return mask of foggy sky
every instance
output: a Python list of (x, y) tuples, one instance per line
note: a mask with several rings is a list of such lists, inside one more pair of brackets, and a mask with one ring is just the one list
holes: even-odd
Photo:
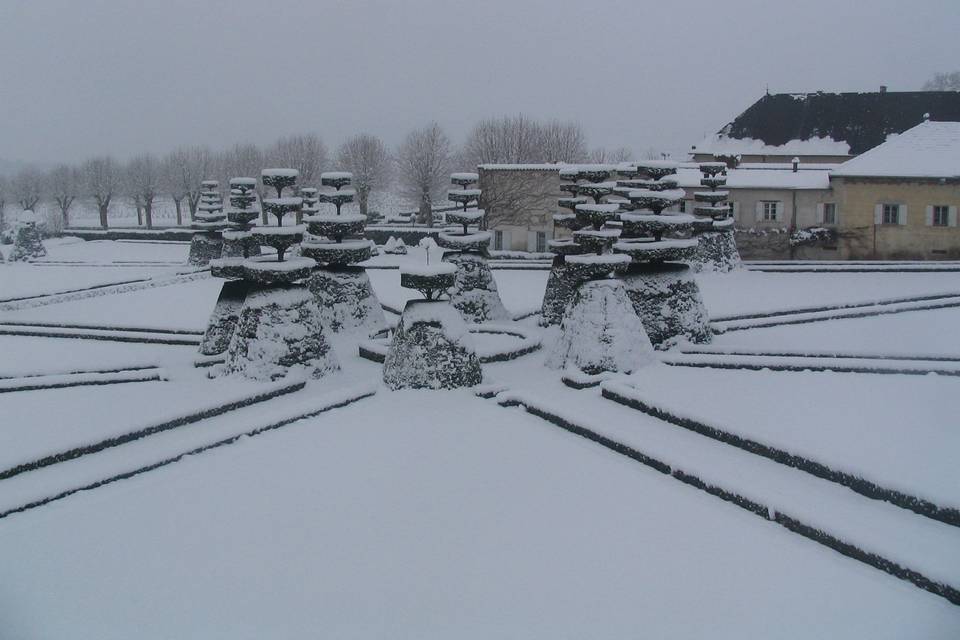
[(876, 90), (882, 83), (894, 90), (916, 90), (935, 72), (960, 68), (960, 4), (955, 0), (766, 1), (526, 0), (354, 0), (0, 0), (0, 158), (40, 163), (73, 162), (106, 152), (123, 158), (142, 151), (164, 153), (182, 144), (205, 144), (217, 148), (248, 141), (267, 145), (280, 135), (316, 131), (332, 147), (361, 130), (379, 135), (392, 147), (411, 129), (436, 119), (458, 143), (477, 119), (521, 112), (535, 118), (581, 121), (591, 145), (681, 152), (734, 117), (765, 92)]

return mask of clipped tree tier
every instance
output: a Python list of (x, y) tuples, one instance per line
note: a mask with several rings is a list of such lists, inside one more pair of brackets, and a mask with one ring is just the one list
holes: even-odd
[(262, 203), (264, 211), (268, 214), (276, 217), (278, 221), (278, 226), (281, 224), (282, 218), (285, 214), (298, 212), (302, 205), (302, 198), (298, 197), (287, 197), (281, 198), (270, 198), (264, 199)]
[(205, 233), (219, 231), (229, 228), (229, 226), (223, 219), (218, 221), (196, 221), (190, 224), (191, 229)]
[(573, 196), (569, 197), (562, 197), (558, 199), (558, 206), (573, 211), (577, 205), (586, 204), (589, 202), (588, 198), (580, 196)]
[(243, 279), (263, 285), (270, 285), (289, 284), (307, 278), (317, 263), (313, 260), (305, 257), (295, 257), (285, 261), (279, 261), (272, 255), (248, 258), (243, 261)]
[(205, 180), (201, 182), (201, 187), (207, 190), (216, 190), (219, 186), (219, 182), (215, 180)]
[(602, 204), (578, 204), (575, 210), (577, 219), (585, 225), (590, 225), (597, 229), (606, 222), (615, 218), (621, 210), (619, 204), (613, 203), (606, 203)]
[(700, 183), (702, 186), (706, 186), (712, 189), (723, 186), (727, 184), (727, 177), (724, 175), (719, 175), (717, 176), (707, 177), (701, 178)]
[(343, 266), (365, 261), (371, 257), (373, 248), (373, 242), (367, 239), (338, 242), (326, 242), (308, 239), (301, 243), (300, 250), (301, 255), (311, 258), (319, 264), (334, 266)]
[(467, 225), (477, 223), (484, 218), (485, 214), (484, 210), (473, 210), (469, 211), (452, 211), (446, 213), (446, 223), (453, 224)]
[(579, 222), (575, 214), (571, 213), (558, 213), (553, 215), (554, 226), (558, 228), (564, 228), (572, 230), (576, 230), (581, 228), (585, 225)]
[(694, 207), (695, 214), (701, 216), (708, 216), (714, 218), (724, 218), (730, 211), (730, 206), (725, 204), (715, 204), (711, 205), (699, 204)]
[(634, 262), (682, 261), (693, 258), (697, 251), (698, 243), (697, 238), (687, 239), (648, 240), (622, 241), (613, 244), (613, 251), (617, 254), (622, 254), (630, 256)]
[(334, 171), (332, 172), (325, 172), (321, 173), (321, 183), (323, 186), (332, 187), (338, 190), (345, 186), (350, 184), (353, 177), (351, 172)]
[(706, 203), (714, 204), (726, 201), (729, 195), (729, 191), (699, 191), (694, 193), (694, 199), (698, 202), (708, 202)]
[(685, 195), (684, 191), (679, 189), (671, 190), (656, 191), (649, 189), (643, 189), (630, 192), (627, 196), (635, 207), (651, 210), (658, 214), (668, 207), (673, 205), (682, 200)]
[(552, 240), (548, 241), (548, 248), (551, 252), (561, 256), (576, 255), (583, 253), (585, 249), (579, 244), (578, 244), (571, 239), (563, 239), (559, 240)]
[(345, 214), (341, 215), (331, 214), (318, 214), (304, 218), (308, 230), (312, 235), (333, 238), (341, 240), (345, 237), (362, 233), (366, 222), (367, 217), (359, 214)]
[(234, 177), (236, 178), (231, 178), (229, 182), (231, 189), (235, 189), (252, 190), (256, 188), (257, 180), (251, 177)]
[(304, 231), (303, 226), (295, 226), (293, 227), (279, 227), (275, 228), (257, 227), (250, 232), (255, 241), (258, 245), (271, 247), (277, 250), (278, 256), (278, 261), (283, 261), (284, 254), (288, 248), (302, 240)]
[(578, 166), (559, 170), (560, 178), (564, 180), (576, 181), (583, 180), (593, 183), (597, 183), (605, 181), (609, 179), (613, 172), (612, 166), (604, 165), (578, 165)]
[(451, 250), (462, 251), (485, 252), (490, 244), (492, 237), (490, 232), (483, 231), (469, 234), (454, 234), (443, 232), (439, 233), (437, 242), (439, 246)]
[(252, 193), (247, 192), (243, 193), (232, 193), (229, 199), (231, 207), (241, 210), (246, 210), (253, 206), (256, 201), (256, 196)]
[(276, 190), (278, 199), (282, 194), (283, 189), (293, 186), (299, 176), (299, 171), (294, 169), (280, 168), (264, 169), (261, 173), (261, 179), (264, 186), (271, 187)]
[(707, 162), (698, 164), (700, 171), (707, 176), (715, 176), (726, 171), (727, 167), (726, 163), (722, 162)]
[(676, 173), (676, 163), (669, 161), (652, 161), (634, 162), (633, 164), (639, 172), (655, 180)]
[(453, 287), (455, 283), (457, 266), (446, 261), (438, 264), (400, 267), (401, 287), (418, 291), (428, 300), (432, 300), (437, 296)]
[(593, 198), (595, 203), (599, 204), (602, 198), (611, 194), (616, 186), (617, 186), (615, 182), (601, 182), (599, 183), (579, 185), (578, 190), (579, 195), (587, 196)]
[(463, 189), (459, 190), (450, 190), (448, 193), (448, 200), (462, 205), (465, 211), (469, 204), (478, 202), (481, 193), (481, 189)]
[(631, 259), (628, 255), (618, 254), (605, 254), (601, 255), (591, 254), (582, 254), (580, 255), (569, 255), (565, 258), (571, 277), (579, 281), (595, 280), (605, 278), (614, 273), (623, 273), (631, 263)]
[(227, 220), (232, 223), (246, 225), (253, 221), (258, 217), (259, 213), (257, 210), (235, 209), (227, 212)]
[(560, 191), (571, 194), (573, 196), (577, 196), (579, 192), (580, 185), (573, 183), (562, 183), (559, 187)]
[(634, 166), (630, 165), (621, 165), (616, 168), (616, 174), (621, 177), (629, 179), (639, 177), (641, 174), (639, 170)]
[(650, 213), (624, 212), (619, 217), (623, 227), (623, 233), (624, 237), (651, 236), (658, 238), (665, 233), (685, 232), (692, 229), (696, 219), (690, 214), (659, 215)]
[(247, 258), (241, 257), (227, 257), (211, 260), (209, 263), (211, 271), (211, 275), (216, 278), (222, 278), (230, 280), (245, 278), (244, 263)]
[(605, 229), (601, 230), (589, 229), (581, 229), (573, 232), (574, 240), (583, 250), (584, 253), (594, 253), (599, 254), (609, 250), (621, 235), (621, 230), (617, 229)]
[(628, 180), (620, 180), (616, 182), (616, 187), (620, 188), (639, 189), (653, 189), (657, 186), (658, 182), (654, 180), (644, 179), (630, 179)]
[(451, 183), (458, 185), (465, 189), (470, 185), (479, 182), (479, 176), (477, 173), (469, 172), (459, 172), (451, 174)]

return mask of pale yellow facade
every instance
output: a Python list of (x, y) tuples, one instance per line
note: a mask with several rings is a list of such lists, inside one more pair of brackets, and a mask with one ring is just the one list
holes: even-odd
[[(847, 177), (832, 177), (831, 183), (838, 207), (839, 252), (841, 258), (862, 259), (960, 259), (960, 228), (957, 224), (957, 211), (960, 206), (960, 179), (861, 178)], [(932, 207), (945, 207), (949, 213), (945, 225), (934, 225)], [(883, 206), (897, 205), (897, 223), (891, 221), (892, 208), (884, 221)]]

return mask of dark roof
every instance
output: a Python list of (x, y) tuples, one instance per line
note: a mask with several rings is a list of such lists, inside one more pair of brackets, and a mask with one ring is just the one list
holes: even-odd
[(827, 137), (849, 144), (851, 155), (857, 155), (883, 143), (890, 133), (901, 133), (921, 123), (927, 113), (932, 121), (960, 121), (960, 91), (918, 91), (912, 92), (769, 94), (761, 98), (719, 132), (721, 136), (737, 139), (752, 138), (773, 146), (780, 146), (792, 140), (805, 140), (817, 137)]

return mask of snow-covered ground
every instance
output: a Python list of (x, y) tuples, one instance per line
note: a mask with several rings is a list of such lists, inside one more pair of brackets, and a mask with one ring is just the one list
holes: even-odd
[[(279, 386), (208, 378), (194, 367), (196, 347), (113, 341), (148, 331), (199, 339), (220, 284), (210, 277), (169, 282), (187, 256), (186, 244), (50, 243), (47, 262), (78, 261), (78, 266), (0, 265), (0, 298), (41, 296), (28, 304), (0, 310), (0, 328), (59, 325), (110, 328), (103, 340), (0, 335), (0, 376), (5, 384), (39, 374), (157, 365), (165, 380), (1, 393), (0, 474), (17, 465), (72, 450), (71, 459), (0, 479), (0, 514), (34, 502), (41, 505), (0, 518), (0, 637), (299, 638), (321, 631), (324, 637), (521, 638), (596, 637), (954, 638), (960, 628), (960, 608), (934, 595), (517, 409), (461, 392), (392, 392), (379, 385), (380, 365), (356, 357), (356, 341), (338, 337), (332, 342), (345, 369), (302, 390), (92, 452), (81, 448)], [(956, 406), (960, 377), (723, 370), (657, 365), (620, 381), (665, 407), (949, 507), (960, 505)], [(522, 326), (540, 333), (545, 349), (513, 361), (484, 365), (485, 382), (714, 484), (947, 585), (960, 588), (960, 529), (667, 423), (601, 397), (599, 389), (571, 390), (542, 362), (557, 330), (539, 331), (530, 318)], [(831, 273), (809, 274), (743, 272), (698, 276), (710, 314), (722, 316), (960, 293), (960, 274)], [(954, 334), (960, 311), (952, 308), (725, 332), (713, 340), (716, 350), (960, 356)], [(506, 306), (516, 317), (539, 307), (548, 272), (496, 269), (495, 276)], [(380, 301), (398, 309), (412, 295), (399, 287), (398, 269), (368, 270)], [(46, 294), (150, 277), (164, 285), (69, 299)], [(381, 256), (372, 262), (384, 267), (426, 262), (422, 249), (405, 256)], [(377, 395), (317, 415), (333, 402), (366, 394), (371, 387)], [(280, 427), (253, 437), (234, 438), (270, 426)]]

